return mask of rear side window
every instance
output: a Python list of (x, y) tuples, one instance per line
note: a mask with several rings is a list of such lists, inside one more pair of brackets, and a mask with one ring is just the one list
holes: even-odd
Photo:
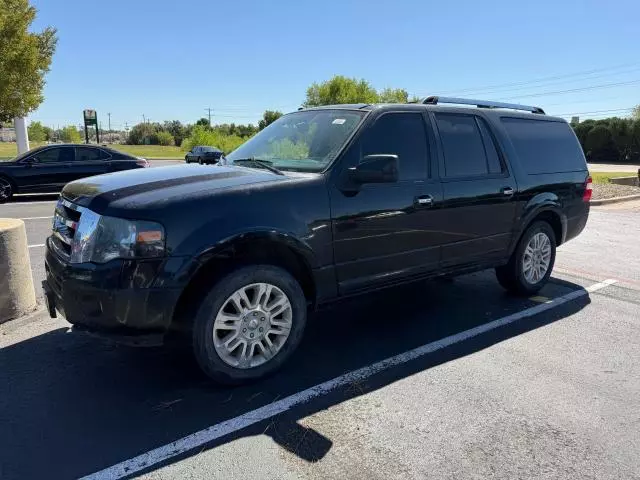
[(570, 126), (564, 122), (560, 122), (504, 117), (502, 122), (509, 136), (525, 172), (531, 174), (555, 173), (586, 170), (586, 163), (581, 147)]
[(488, 128), (483, 120), (472, 115), (435, 113), (436, 121), (442, 144), (445, 166), (445, 177), (449, 178), (454, 177), (479, 176), (494, 174), (500, 174), (503, 170), (498, 152)]
[(78, 147), (76, 150), (76, 161), (93, 161), (100, 160), (108, 158), (108, 155), (103, 151), (101, 149), (88, 147)]
[(373, 154), (393, 154), (399, 157), (399, 180), (408, 180), (423, 179), (427, 177), (428, 161), (428, 152), (426, 131), (423, 116), (419, 113), (388, 113), (381, 116), (363, 135), (361, 153), (362, 157)]

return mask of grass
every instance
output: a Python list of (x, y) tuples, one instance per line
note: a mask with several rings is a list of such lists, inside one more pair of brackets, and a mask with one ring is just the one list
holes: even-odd
[[(171, 146), (147, 145), (109, 145), (109, 147), (136, 156), (153, 159), (155, 158), (174, 159), (183, 159), (185, 154), (179, 147)], [(0, 160), (14, 158), (17, 154), (17, 148), (16, 143), (10, 142), (0, 142)], [(30, 147), (34, 148), (43, 144), (35, 142), (30, 142)]]
[(634, 176), (634, 173), (624, 172), (591, 172), (590, 174), (594, 183), (601, 184), (606, 184), (610, 183), (610, 179), (617, 177)]

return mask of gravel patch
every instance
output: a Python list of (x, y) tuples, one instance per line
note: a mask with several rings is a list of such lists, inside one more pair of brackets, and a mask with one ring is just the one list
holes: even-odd
[(612, 184), (597, 184), (593, 183), (593, 193), (592, 198), (596, 200), (625, 196), (637, 194), (640, 194), (640, 187)]

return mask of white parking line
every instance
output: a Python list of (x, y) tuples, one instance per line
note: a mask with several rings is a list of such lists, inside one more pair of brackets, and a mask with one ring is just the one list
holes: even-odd
[(395, 366), (403, 364), (447, 347), (470, 339), (490, 331), (554, 308), (615, 283), (615, 280), (608, 279), (590, 286), (583, 290), (576, 290), (550, 301), (493, 321), (436, 341), (345, 374), (239, 416), (209, 427), (120, 463), (84, 477), (88, 480), (108, 479), (112, 480), (129, 476), (197, 448), (213, 441), (280, 414), (295, 407), (327, 394), (339, 388), (364, 379)]
[(46, 245), (44, 244), (35, 244), (33, 245), (28, 245), (28, 248), (36, 248), (43, 247)]
[(39, 217), (30, 217), (20, 218), (20, 220), (35, 220), (46, 219), (50, 219), (53, 217), (51, 216), (41, 216)]

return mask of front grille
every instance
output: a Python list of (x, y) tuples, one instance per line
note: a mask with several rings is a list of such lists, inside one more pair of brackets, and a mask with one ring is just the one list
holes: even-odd
[(70, 202), (64, 198), (60, 198), (55, 209), (53, 225), (52, 240), (57, 250), (67, 258), (71, 255), (71, 246), (78, 227), (78, 223), (82, 214), (83, 208)]

